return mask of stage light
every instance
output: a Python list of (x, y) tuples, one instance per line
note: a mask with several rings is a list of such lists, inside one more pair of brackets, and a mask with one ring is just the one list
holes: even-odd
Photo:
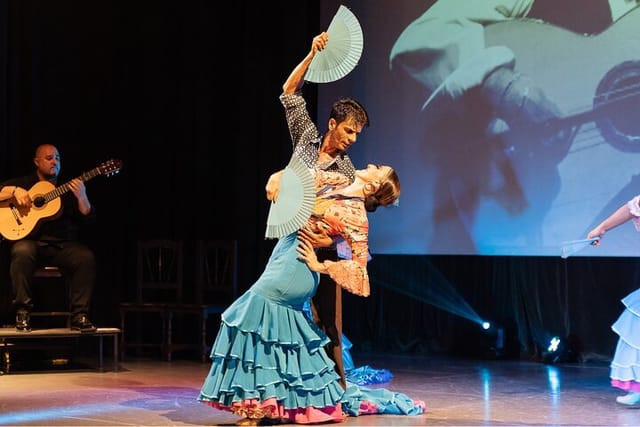
[(566, 361), (566, 357), (565, 353), (567, 350), (564, 340), (557, 336), (553, 336), (548, 342), (545, 351), (542, 356), (543, 362), (547, 364), (551, 364)]
[(552, 336), (545, 347), (546, 349), (542, 356), (542, 361), (547, 364), (579, 362), (581, 358), (579, 341), (574, 337), (568, 337)]
[(492, 358), (501, 358), (505, 356), (505, 339), (504, 328), (496, 324), (492, 323), (488, 321), (483, 321), (481, 324), (482, 329), (485, 331), (488, 338), (486, 355)]
[(554, 353), (552, 352), (557, 352), (562, 342), (560, 338), (556, 336), (552, 337), (547, 348), (547, 352)]

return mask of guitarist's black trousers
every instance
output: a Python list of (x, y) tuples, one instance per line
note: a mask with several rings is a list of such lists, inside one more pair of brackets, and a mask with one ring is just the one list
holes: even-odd
[(89, 314), (91, 297), (96, 277), (96, 266), (94, 253), (85, 245), (79, 242), (73, 241), (45, 242), (22, 239), (11, 243), (10, 252), (11, 260), (9, 269), (14, 294), (13, 305), (16, 310), (24, 310), (31, 311), (38, 302), (33, 300), (32, 287), (33, 275), (38, 266), (47, 265), (56, 266), (61, 269), (68, 287), (69, 310), (74, 316), (80, 314)]

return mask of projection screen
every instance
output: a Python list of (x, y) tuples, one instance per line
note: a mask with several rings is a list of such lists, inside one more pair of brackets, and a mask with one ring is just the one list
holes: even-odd
[[(395, 166), (403, 183), (399, 207), (382, 208), (370, 214), (372, 254), (450, 254), (560, 256), (563, 242), (585, 238), (588, 232), (608, 215), (640, 193), (640, 126), (638, 118), (640, 79), (640, 11), (634, 2), (603, 2), (599, 8), (592, 2), (558, 1), (503, 1), (463, 0), (425, 1), (405, 0), (383, 1), (362, 0), (345, 2), (323, 1), (321, 19), (325, 29), (341, 3), (357, 15), (365, 38), (361, 60), (352, 72), (336, 82), (319, 84), (318, 116), (324, 120), (334, 99), (346, 96), (362, 101), (371, 116), (371, 127), (365, 128), (350, 152), (357, 168), (373, 162)], [(630, 222), (610, 231), (600, 247), (586, 246), (573, 256), (639, 256), (640, 236)]]

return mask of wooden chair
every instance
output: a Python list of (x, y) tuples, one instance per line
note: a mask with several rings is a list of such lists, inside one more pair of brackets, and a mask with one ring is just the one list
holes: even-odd
[[(123, 361), (128, 348), (134, 348), (137, 354), (141, 355), (144, 349), (158, 347), (165, 360), (171, 360), (171, 321), (167, 306), (183, 299), (183, 273), (184, 257), (182, 240), (160, 239), (151, 239), (137, 242), (136, 255), (136, 301), (120, 303), (121, 357)], [(132, 314), (136, 314), (136, 326), (131, 333), (132, 322), (127, 320)], [(159, 328), (153, 327), (159, 319)], [(133, 340), (128, 340), (131, 334), (135, 334)]]
[[(183, 349), (194, 349), (199, 352), (202, 362), (207, 362), (209, 354), (209, 348), (207, 328), (209, 318), (213, 315), (219, 315), (238, 297), (237, 268), (237, 240), (197, 240), (195, 251), (195, 287), (194, 291), (195, 303), (178, 302), (167, 306), (168, 316), (168, 329), (167, 340), (169, 361), (173, 351)], [(174, 320), (177, 316), (186, 317), (195, 317), (199, 325), (199, 335), (194, 342), (174, 342), (172, 334)]]

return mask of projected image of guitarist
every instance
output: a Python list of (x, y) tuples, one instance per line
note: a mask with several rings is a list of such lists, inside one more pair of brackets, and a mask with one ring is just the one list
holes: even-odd
[[(456, 241), (460, 253), (491, 253), (497, 247), (511, 254), (527, 253), (528, 248), (545, 248), (544, 222), (562, 189), (566, 207), (574, 201), (566, 190), (574, 182), (561, 179), (559, 165), (565, 162), (576, 141), (576, 131), (581, 129), (581, 142), (576, 150), (604, 143), (628, 152), (635, 149), (637, 138), (625, 138), (624, 133), (629, 127), (624, 119), (630, 109), (619, 104), (613, 115), (623, 126), (609, 132), (600, 123), (610, 124), (605, 115), (613, 110), (600, 99), (611, 100), (627, 82), (636, 82), (640, 72), (639, 61), (634, 62), (638, 71), (630, 70), (631, 49), (638, 28), (631, 25), (638, 3), (634, 0), (438, 0), (429, 2), (428, 10), (404, 28), (390, 51), (390, 67), (405, 73), (426, 89), (420, 117), (425, 134), (424, 155), (435, 175), (433, 220), (434, 242)], [(612, 70), (596, 89), (573, 90), (590, 77), (594, 69), (617, 59), (616, 45), (621, 45), (620, 53), (625, 65)], [(552, 33), (552, 43), (543, 44), (535, 29), (542, 29), (544, 34)], [(553, 80), (546, 77), (561, 65), (571, 72), (558, 73)], [(591, 107), (590, 114), (572, 115), (579, 107)], [(580, 62), (578, 53), (584, 45), (587, 62)], [(587, 95), (586, 105), (573, 105), (573, 101)], [(598, 69), (595, 80), (600, 81), (606, 70)], [(603, 129), (599, 133), (590, 126), (580, 127), (586, 122)], [(595, 54), (597, 46), (604, 47), (600, 56)]]
[(31, 174), (10, 179), (0, 184), (0, 233), (6, 239), (2, 244), (10, 244), (10, 275), (13, 293), (13, 307), (16, 312), (16, 330), (27, 332), (31, 330), (30, 312), (34, 306), (31, 291), (34, 270), (41, 265), (57, 266), (61, 269), (68, 283), (69, 308), (73, 315), (71, 328), (83, 332), (91, 332), (97, 330), (89, 319), (91, 298), (96, 272), (94, 252), (78, 240), (80, 226), (95, 221), (95, 208), (88, 197), (84, 181), (93, 176), (117, 172), (120, 164), (112, 162), (74, 179), (59, 185), (58, 181), (61, 168), (61, 157), (57, 148), (49, 143), (37, 147), (33, 160), (36, 170)]

